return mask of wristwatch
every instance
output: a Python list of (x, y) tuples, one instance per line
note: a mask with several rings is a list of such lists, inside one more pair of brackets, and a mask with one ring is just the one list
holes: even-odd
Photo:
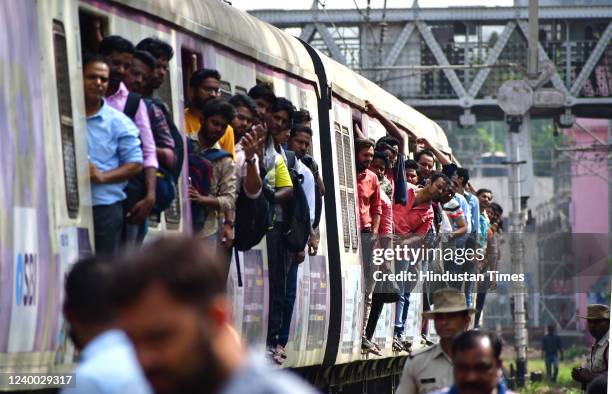
[(224, 223), (224, 225), (228, 225), (233, 228), (234, 226), (234, 221), (230, 220), (225, 220)]
[(252, 158), (248, 159), (245, 158), (245, 162), (253, 165), (255, 164), (255, 161), (256, 159), (254, 155)]

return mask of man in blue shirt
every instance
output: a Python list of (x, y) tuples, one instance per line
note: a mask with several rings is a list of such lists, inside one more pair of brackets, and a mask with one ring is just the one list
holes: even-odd
[[(466, 187), (470, 178), (468, 169), (462, 168), (458, 168), (456, 172), (456, 199), (464, 201), (467, 206), (468, 210), (464, 212), (466, 217), (466, 221), (468, 225), (468, 231), (465, 244), (466, 249), (475, 250), (479, 248), (478, 237), (480, 229), (480, 210), (478, 198), (466, 190)], [(473, 293), (475, 283), (470, 281), (466, 285), (465, 291), (467, 302), (470, 307), (473, 303)], [(477, 273), (477, 265), (475, 259), (465, 263), (464, 272), (473, 273)]]
[(465, 198), (470, 209), (471, 221), (471, 230), (470, 234), (476, 239), (479, 232), (480, 223), (479, 219), (479, 215), (480, 211), (478, 198), (474, 194), (470, 193), (466, 190), (466, 187), (470, 178), (468, 169), (462, 168), (458, 168), (456, 173), (457, 175), (457, 179), (459, 182), (458, 193), (462, 194)]
[(116, 328), (114, 310), (111, 302), (114, 267), (108, 261), (94, 257), (77, 262), (72, 268), (66, 279), (65, 292), (64, 314), (70, 326), (70, 336), (80, 353), (79, 361), (72, 386), (64, 389), (61, 394), (150, 394), (151, 390), (139, 366), (132, 346), (125, 333)]
[(124, 218), (122, 202), (126, 197), (124, 190), (128, 180), (139, 173), (142, 169), (143, 155), (140, 147), (139, 132), (133, 122), (121, 112), (105, 104), (104, 97), (109, 82), (109, 67), (101, 56), (93, 55), (85, 55), (83, 63), (83, 71), (85, 106), (87, 121), (89, 164), (89, 172), (92, 189), (92, 201), (94, 221), (94, 231), (96, 252), (112, 255), (118, 252)]

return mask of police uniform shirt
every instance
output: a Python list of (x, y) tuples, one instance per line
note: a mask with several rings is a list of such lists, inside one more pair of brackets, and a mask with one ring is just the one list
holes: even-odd
[(453, 385), (453, 367), (451, 359), (444, 352), (440, 344), (436, 344), (414, 355), (413, 358), (408, 358), (404, 366), (399, 386), (395, 394), (424, 394)]
[(608, 369), (607, 355), (609, 343), (609, 332), (607, 332), (598, 342), (593, 345), (588, 359), (587, 360), (585, 367), (591, 371), (591, 373), (596, 375), (601, 374), (607, 373)]

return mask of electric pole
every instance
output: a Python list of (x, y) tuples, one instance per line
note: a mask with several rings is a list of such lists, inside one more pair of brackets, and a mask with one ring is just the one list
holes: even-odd
[[(530, 110), (534, 104), (534, 89), (538, 89), (541, 84), (538, 55), (539, 48), (538, 35), (538, 0), (529, 0), (528, 49), (527, 79), (506, 81), (499, 89), (497, 98), (499, 105), (505, 113), (505, 119), (509, 126), (508, 141), (508, 158), (506, 164), (510, 166), (509, 183), (509, 190), (512, 202), (510, 216), (510, 241), (512, 273), (524, 276), (525, 270), (523, 233), (524, 229), (524, 223), (521, 200), (522, 194), (521, 186), (522, 180), (520, 167), (533, 157), (521, 157), (522, 150), (520, 146), (521, 134), (528, 140), (530, 133)], [(524, 386), (527, 373), (527, 347), (526, 308), (525, 302), (526, 288), (524, 281), (513, 282), (512, 291), (512, 296), (514, 303), (513, 317), (516, 354), (516, 387)]]

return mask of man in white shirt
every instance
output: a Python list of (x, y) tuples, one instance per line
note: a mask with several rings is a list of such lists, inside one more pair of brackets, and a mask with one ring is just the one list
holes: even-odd
[[(312, 130), (305, 126), (299, 126), (292, 130), (288, 142), (288, 149), (294, 152), (295, 156), (295, 168), (302, 177), (302, 188), (304, 191), (308, 205), (311, 226), (309, 239), (307, 245), (309, 255), (316, 255), (318, 247), (318, 239), (312, 227), (315, 217), (315, 178), (311, 171), (301, 160), (306, 153), (311, 143), (312, 135)], [(280, 364), (286, 359), (285, 347), (288, 341), (291, 319), (295, 302), (298, 277), (298, 270), (299, 266), (305, 259), (306, 250), (303, 252), (295, 253), (290, 256), (290, 265), (287, 274), (287, 281), (285, 297), (285, 305), (282, 324), (276, 349), (276, 353), (273, 357), (274, 361)]]

